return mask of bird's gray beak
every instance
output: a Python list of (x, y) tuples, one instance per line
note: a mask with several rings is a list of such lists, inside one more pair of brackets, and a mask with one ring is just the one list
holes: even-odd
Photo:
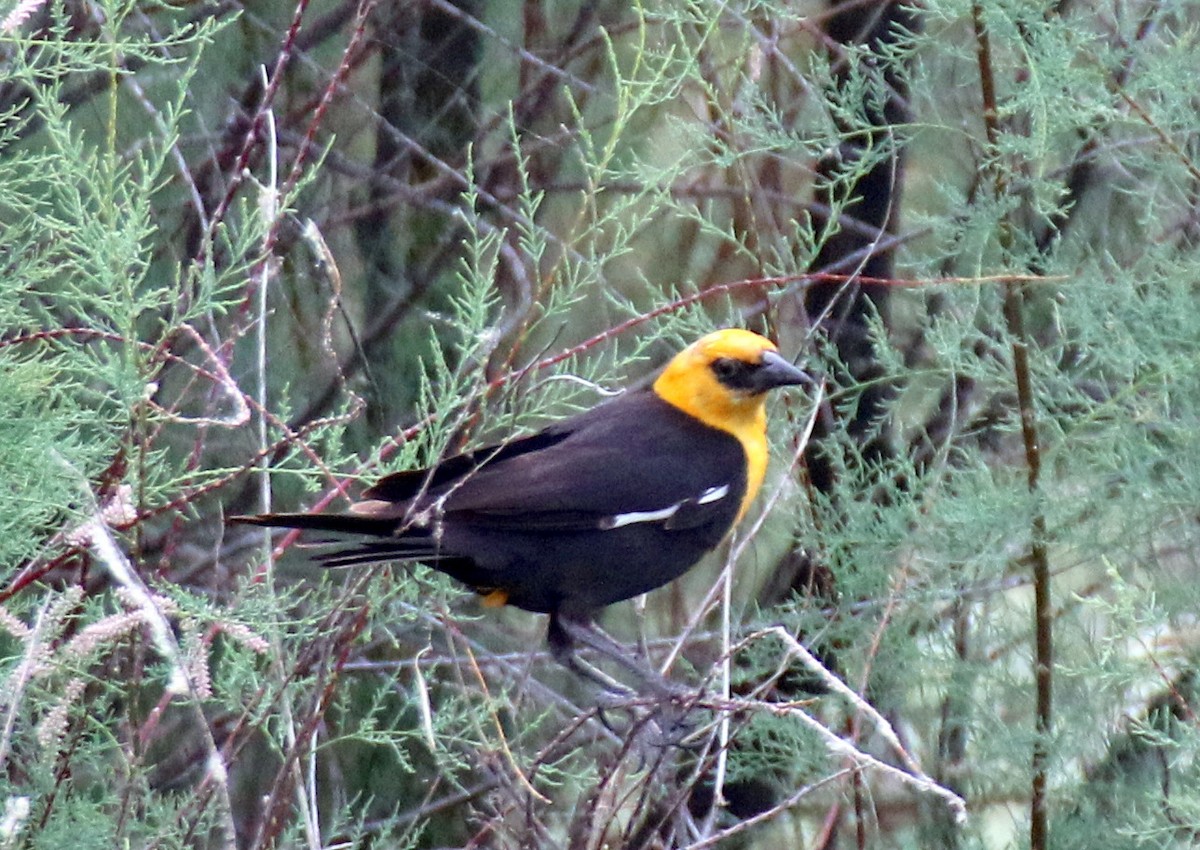
[(772, 351), (765, 351), (762, 356), (760, 367), (753, 372), (753, 383), (755, 392), (763, 392), (776, 387), (792, 385), (804, 385), (814, 383), (811, 377), (777, 353)]

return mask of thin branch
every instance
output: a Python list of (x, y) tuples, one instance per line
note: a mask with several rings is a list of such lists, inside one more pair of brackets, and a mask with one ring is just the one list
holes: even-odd
[[(1053, 606), (1051, 594), (1051, 574), (1046, 544), (1047, 528), (1045, 513), (1036, 500), (1040, 482), (1041, 454), (1038, 438), (1027, 334), (1024, 325), (1024, 284), (1010, 280), (1004, 284), (1003, 312), (1012, 343), (1013, 370), (1016, 384), (1021, 430), (1027, 468), (1027, 488), (1036, 498), (1032, 508), (1030, 552), (1035, 595), (1034, 614), (1035, 646), (1036, 732), (1031, 757), (1031, 809), (1030, 840), (1032, 850), (1045, 850), (1049, 846), (1048, 779), (1048, 739), (1052, 730), (1053, 654)], [(1000, 127), (997, 95), (990, 41), (980, 3), (973, 3), (972, 16), (981, 84), (984, 124), (989, 148), (994, 154), (999, 148)], [(1000, 223), (999, 239), (1003, 250), (1010, 250), (1013, 244), (1012, 221), (1006, 216)], [(1003, 170), (997, 162), (992, 164), (995, 196), (1002, 197), (1007, 189)]]

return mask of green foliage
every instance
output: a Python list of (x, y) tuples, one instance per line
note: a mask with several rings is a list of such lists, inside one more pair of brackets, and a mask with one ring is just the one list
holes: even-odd
[[(832, 825), (864, 846), (1025, 847), (1038, 752), (1045, 754), (1051, 846), (1124, 848), (1190, 845), (1200, 822), (1196, 689), (1200, 393), (1195, 84), (1200, 4), (928, 1), (878, 39), (844, 43), (821, 4), (524, 4), (475, 1), (369, 7), (314, 3), (289, 34), (293, 8), (119, 3), (0, 6), (0, 561), (0, 847), (816, 846)], [(525, 432), (644, 380), (671, 353), (710, 328), (733, 323), (767, 331), (823, 381), (820, 393), (770, 410), (776, 460), (759, 507), (724, 550), (645, 603), (606, 611), (605, 628), (645, 642), (672, 679), (703, 695), (693, 707), (633, 705), (597, 713), (595, 695), (547, 660), (539, 618), (484, 609), (446, 577), (423, 567), (320, 573), (293, 542), (226, 525), (227, 514), (343, 504), (360, 482)], [(1050, 717), (1038, 732), (1035, 542), (1045, 547), (1054, 655)], [(874, 307), (815, 306), (886, 255), (893, 263)], [(986, 30), (996, 91), (985, 109), (977, 24)], [(895, 217), (890, 232), (872, 230), (870, 200)], [(947, 788), (967, 800), (967, 823), (953, 823)], [(702, 799), (717, 782), (729, 805), (708, 812)], [(722, 569), (733, 559), (735, 581), (723, 611)], [(820, 439), (793, 465), (815, 416)]]

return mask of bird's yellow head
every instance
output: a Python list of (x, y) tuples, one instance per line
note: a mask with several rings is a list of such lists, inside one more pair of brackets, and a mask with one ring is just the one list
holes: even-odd
[(653, 389), (664, 400), (709, 425), (732, 433), (741, 438), (752, 432), (763, 432), (765, 398), (767, 391), (775, 387), (808, 383), (808, 376), (781, 356), (772, 342), (755, 333), (740, 329), (724, 329), (702, 337), (674, 357), (654, 383)]

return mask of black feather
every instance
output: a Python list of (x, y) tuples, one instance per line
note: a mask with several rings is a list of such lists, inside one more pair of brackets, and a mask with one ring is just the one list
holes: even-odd
[[(746, 457), (738, 439), (681, 411), (649, 390), (626, 394), (528, 437), (450, 458), (429, 469), (391, 474), (366, 491), (357, 512), (321, 515), (281, 514), (237, 518), (239, 522), (353, 534), (368, 538), (318, 556), (326, 566), (344, 566), (398, 560), (420, 560), (474, 588), (504, 590), (511, 604), (536, 612), (588, 611), (655, 589), (682, 574), (723, 539), (738, 514), (746, 486)], [(701, 495), (722, 488), (723, 497), (701, 504)], [(677, 505), (669, 517), (652, 518)], [(613, 522), (619, 516), (636, 518), (624, 523)]]

